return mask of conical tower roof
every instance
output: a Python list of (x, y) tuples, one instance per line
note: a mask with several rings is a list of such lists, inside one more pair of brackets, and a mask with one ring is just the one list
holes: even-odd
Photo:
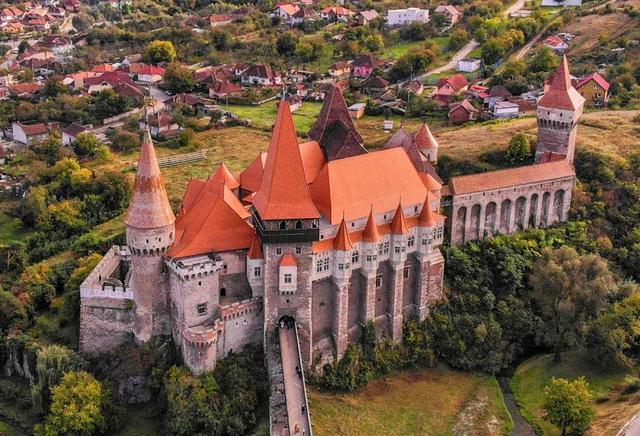
[(215, 173), (211, 175), (210, 179), (220, 182), (225, 183), (223, 184), (232, 190), (237, 188), (241, 185), (232, 174), (224, 163), (221, 163)]
[(175, 217), (171, 208), (167, 195), (149, 130), (147, 126), (141, 148), (132, 196), (125, 220), (127, 226), (143, 229), (158, 228), (175, 223)]
[(269, 220), (292, 219), (312, 219), (320, 216), (310, 196), (289, 103), (281, 100), (270, 143), (260, 187), (253, 200), (253, 204), (262, 219)]
[(409, 231), (404, 214), (403, 209), (401, 204), (398, 204), (394, 217), (391, 223), (391, 229), (393, 234), (403, 235), (409, 233)]
[(563, 55), (561, 62), (552, 80), (551, 86), (538, 103), (538, 106), (568, 110), (575, 110), (582, 106), (585, 100), (575, 89), (572, 85), (567, 58)]
[(418, 130), (414, 136), (413, 140), (418, 149), (430, 149), (439, 147), (438, 143), (432, 134), (427, 124), (423, 123)]
[(376, 242), (381, 239), (373, 214), (373, 209), (371, 209), (370, 213), (367, 220), (363, 233), (363, 240), (366, 242)]
[(254, 237), (247, 255), (250, 259), (254, 259), (255, 260), (260, 259), (264, 259), (264, 256), (262, 248), (262, 244), (256, 233)]
[(437, 221), (435, 216), (431, 208), (429, 195), (427, 194), (423, 207), (419, 216), (418, 222), (421, 227), (434, 227)]
[(338, 229), (337, 235), (334, 239), (333, 244), (334, 249), (342, 251), (347, 251), (353, 249), (353, 245), (348, 232), (346, 222), (344, 216)]

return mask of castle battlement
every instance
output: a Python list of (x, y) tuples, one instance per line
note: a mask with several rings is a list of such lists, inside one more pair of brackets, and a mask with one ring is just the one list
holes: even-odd
[(223, 268), (223, 262), (220, 260), (215, 260), (208, 256), (195, 256), (190, 258), (177, 260), (173, 259), (166, 260), (166, 264), (170, 271), (178, 278), (183, 281), (186, 281), (208, 276), (216, 273)]
[(213, 324), (209, 325), (202, 325), (190, 327), (183, 325), (181, 330), (182, 332), (182, 338), (184, 339), (185, 343), (192, 347), (201, 348), (206, 348), (210, 347), (216, 343), (220, 335), (224, 329), (224, 323), (218, 319), (213, 321)]
[(220, 319), (223, 321), (227, 321), (235, 318), (244, 316), (250, 313), (255, 312), (262, 310), (262, 298), (251, 298), (253, 299), (248, 299), (220, 307)]
[(129, 262), (130, 258), (130, 253), (128, 247), (124, 246), (113, 246), (105, 255), (83, 282), (80, 287), (80, 291), (81, 299), (95, 298), (126, 299), (133, 299), (133, 293), (120, 278), (122, 272), (121, 267), (123, 262)]

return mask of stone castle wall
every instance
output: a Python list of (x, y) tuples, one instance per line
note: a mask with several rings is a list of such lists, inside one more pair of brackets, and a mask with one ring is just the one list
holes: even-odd
[(134, 332), (134, 313), (132, 300), (94, 297), (81, 299), (80, 316), (80, 334), (79, 341), (81, 351), (91, 354), (96, 354), (109, 352), (128, 340)]

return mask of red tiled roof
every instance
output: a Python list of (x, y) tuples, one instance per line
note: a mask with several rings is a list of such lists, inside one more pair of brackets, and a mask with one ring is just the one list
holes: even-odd
[(370, 54), (363, 54), (358, 56), (353, 60), (352, 65), (355, 66), (365, 67), (372, 68), (376, 68), (384, 65), (384, 62), (375, 56)]
[(562, 44), (564, 44), (564, 42), (560, 37), (556, 36), (550, 36), (544, 40), (544, 43), (553, 47), (556, 47)]
[(399, 204), (394, 215), (393, 219), (391, 223), (391, 230), (393, 234), (397, 234), (402, 235), (409, 233), (409, 231), (401, 204)]
[(350, 238), (348, 233), (345, 219), (343, 218), (338, 229), (336, 236), (333, 240), (333, 245), (334, 249), (342, 251), (347, 251), (353, 249), (353, 245)]
[(418, 219), (419, 225), (425, 227), (433, 227), (437, 222), (445, 219), (446, 217), (442, 215), (435, 213), (432, 211), (430, 203), (432, 196), (431, 194), (428, 194), (423, 205), (421, 212)]
[(553, 80), (548, 90), (540, 100), (538, 106), (568, 110), (575, 110), (584, 103), (584, 98), (572, 87), (567, 58), (563, 56), (562, 60), (553, 78)]
[(366, 242), (376, 242), (381, 239), (373, 213), (373, 208), (371, 208), (362, 236), (362, 240)]
[(133, 192), (125, 220), (125, 225), (142, 229), (163, 227), (174, 222), (175, 218), (167, 197), (163, 178), (161, 173), (149, 131), (147, 128), (141, 149)]
[(73, 123), (66, 127), (66, 128), (62, 129), (62, 132), (67, 134), (73, 137), (75, 137), (81, 133), (87, 131), (87, 128), (78, 124), (74, 123)]
[(451, 178), (449, 185), (453, 195), (457, 195), (508, 188), (522, 185), (539, 183), (571, 177), (575, 177), (575, 171), (570, 162), (566, 160), (551, 162), (483, 173)]
[(221, 163), (216, 172), (209, 178), (218, 183), (222, 183), (230, 189), (232, 190), (237, 188), (241, 185), (239, 183), (232, 174), (224, 163)]
[(293, 120), (288, 103), (283, 101), (280, 104), (266, 160), (260, 187), (253, 199), (253, 203), (261, 218), (267, 220), (290, 219), (296, 218), (303, 219), (318, 218), (319, 214), (312, 201), (306, 179), (303, 163), (298, 144)]
[(414, 136), (413, 139), (418, 149), (425, 149), (438, 148), (439, 144), (433, 136), (427, 124), (423, 123), (418, 130)]
[(40, 135), (48, 133), (49, 129), (47, 125), (42, 123), (30, 124), (25, 124), (17, 123), (22, 129), (26, 136)]
[(283, 255), (280, 262), (280, 266), (297, 266), (297, 262), (295, 258), (295, 257), (290, 254), (286, 254), (284, 255)]
[(597, 72), (595, 72), (581, 79), (576, 86), (576, 90), (582, 87), (592, 80), (596, 82), (600, 87), (606, 91), (609, 90), (610, 86), (609, 82), (608, 82)]
[(263, 259), (264, 257), (262, 246), (262, 244), (260, 240), (257, 235), (258, 234), (254, 234), (254, 237), (248, 252), (247, 255), (249, 259)]
[(87, 87), (100, 84), (104, 82), (114, 87), (119, 84), (127, 84), (135, 86), (135, 84), (128, 74), (122, 71), (108, 71), (98, 76), (92, 77), (88, 77), (84, 79), (84, 85)]
[(242, 92), (243, 88), (237, 84), (232, 82), (219, 80), (215, 80), (209, 87), (209, 88), (213, 93), (221, 96), (233, 93)]
[(32, 94), (42, 89), (42, 85), (38, 83), (34, 82), (30, 82), (26, 83), (21, 83), (15, 84), (9, 87), (10, 92), (17, 95), (26, 94)]

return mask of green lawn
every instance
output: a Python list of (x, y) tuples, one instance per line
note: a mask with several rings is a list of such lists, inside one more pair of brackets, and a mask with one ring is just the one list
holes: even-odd
[[(392, 59), (396, 59), (412, 51), (419, 49), (423, 44), (424, 46), (425, 41), (415, 41), (409, 42), (401, 43), (391, 47), (385, 48), (383, 51), (383, 57)], [(435, 43), (435, 44), (442, 53), (446, 52), (447, 46), (450, 38), (447, 36), (440, 37), (430, 38), (427, 40)]]
[[(268, 102), (259, 106), (251, 106), (231, 105), (222, 107), (237, 115), (244, 120), (250, 119), (254, 127), (265, 129), (270, 129), (275, 121), (277, 113), (276, 101)], [(294, 121), (299, 134), (305, 136), (314, 124), (321, 107), (321, 103), (305, 102), (300, 109), (294, 112)]]
[(6, 244), (24, 239), (28, 232), (24, 229), (21, 221), (17, 218), (11, 217), (4, 212), (0, 211), (0, 244)]
[(469, 53), (468, 57), (473, 58), (481, 58), (482, 56), (482, 47), (480, 46), (476, 48)]
[[(533, 424), (540, 427), (546, 435), (559, 435), (560, 433), (556, 427), (543, 420), (544, 413), (542, 409), (544, 398), (544, 388), (552, 377), (561, 378), (572, 380), (582, 376), (586, 378), (595, 397), (603, 400), (614, 394), (618, 385), (623, 381), (625, 373), (620, 371), (602, 371), (587, 363), (585, 352), (571, 352), (563, 354), (563, 361), (557, 364), (553, 362), (553, 354), (542, 355), (531, 358), (520, 365), (510, 383), (512, 389), (520, 407), (522, 415)], [(599, 401), (597, 405), (598, 409), (606, 407), (606, 401)], [(611, 410), (599, 411), (598, 416), (611, 414)], [(624, 403), (617, 401), (611, 401), (613, 407), (617, 404), (626, 408)]]
[(449, 434), (455, 429), (457, 434), (491, 435), (508, 433), (512, 426), (511, 419), (505, 407), (499, 387), (495, 378), (488, 375), (478, 375), (451, 370), (443, 367), (404, 372), (373, 382), (359, 393), (345, 394), (328, 393), (310, 389), (310, 406), (314, 434), (320, 436), (325, 435), (346, 434), (354, 436), (379, 434), (390, 435), (438, 435)]

